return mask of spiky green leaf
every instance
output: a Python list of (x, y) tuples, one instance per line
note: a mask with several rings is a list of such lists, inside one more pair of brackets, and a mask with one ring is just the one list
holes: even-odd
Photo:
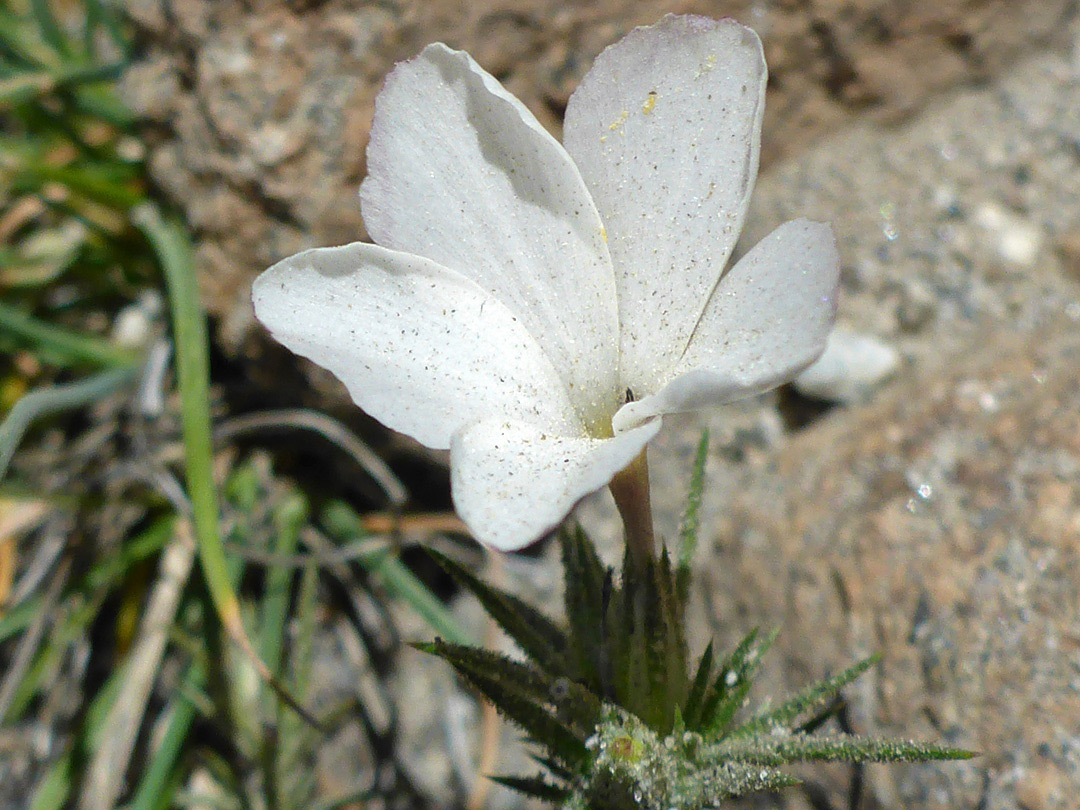
[(703, 432), (695, 454), (687, 499), (679, 529), (678, 537), (677, 585), (680, 599), (685, 603), (689, 591), (690, 567), (692, 558), (697, 546), (700, 528), (700, 509), (704, 487), (705, 467), (708, 453), (709, 435), (707, 430)]
[(598, 557), (590, 540), (580, 527), (563, 530), (560, 536), (565, 582), (564, 598), (569, 628), (570, 649), (576, 675), (594, 691), (601, 694), (610, 675), (605, 670), (610, 654), (607, 648), (607, 627), (608, 597), (611, 590), (610, 573)]
[(708, 747), (702, 759), (715, 762), (738, 761), (773, 767), (800, 761), (821, 761), (882, 762), (948, 760), (967, 759), (975, 756), (974, 752), (909, 741), (881, 739), (851, 735), (811, 736), (800, 734), (786, 736), (759, 736), (748, 738), (727, 738)]
[(733, 737), (757, 735), (770, 732), (777, 728), (792, 730), (800, 718), (809, 713), (823, 710), (836, 696), (842, 688), (855, 680), (879, 660), (880, 656), (875, 655), (869, 657), (838, 674), (811, 686), (776, 708), (756, 715), (751, 719), (728, 734)]
[(491, 781), (528, 796), (552, 803), (561, 803), (568, 795), (567, 789), (553, 784), (546, 780), (540, 775), (532, 777), (524, 777), (504, 775), (488, 777)]
[(665, 733), (670, 731), (674, 717), (673, 710), (684, 702), (687, 693), (686, 650), (681, 601), (677, 597), (675, 578), (668, 552), (664, 547), (657, 563), (653, 567), (653, 595), (654, 603), (649, 612), (647, 622), (649, 632), (650, 687), (652, 691), (652, 715), (660, 720), (654, 728)]
[(706, 701), (701, 724), (702, 733), (711, 737), (718, 737), (725, 733), (745, 699), (762, 658), (771, 646), (778, 634), (774, 631), (759, 641), (757, 630), (753, 630), (736, 649), (718, 673)]
[(417, 648), (442, 658), (452, 665), (459, 674), (485, 696), (500, 711), (523, 728), (535, 742), (544, 746), (563, 763), (576, 767), (585, 757), (584, 739), (592, 731), (600, 710), (599, 702), (586, 690), (566, 678), (554, 677), (533, 665), (514, 661), (505, 656), (490, 651), (450, 644), (437, 640), (432, 644), (417, 645)]
[(552, 673), (563, 674), (566, 668), (566, 658), (567, 636), (557, 626), (538, 611), (513, 595), (489, 586), (458, 563), (433, 549), (427, 548), (428, 553), (460, 586), (474, 595), (492, 618), (521, 648), (532, 661)]
[(713, 655), (713, 643), (710, 641), (701, 657), (682, 712), (682, 716), (687, 728), (696, 731), (700, 726), (703, 703), (709, 684), (712, 669)]

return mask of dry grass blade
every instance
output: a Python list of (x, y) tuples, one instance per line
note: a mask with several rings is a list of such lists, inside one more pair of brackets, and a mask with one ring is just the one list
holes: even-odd
[(40, 499), (32, 499), (0, 498), (0, 618), (4, 615), (11, 594), (15, 576), (17, 535), (40, 521), (48, 512), (48, 504)]
[(241, 434), (259, 430), (304, 429), (318, 433), (348, 454), (382, 489), (392, 507), (399, 508), (408, 501), (408, 491), (386, 463), (358, 437), (338, 421), (318, 412), (305, 409), (284, 409), (254, 413), (229, 419), (214, 430), (214, 441), (221, 442)]
[(52, 608), (60, 597), (71, 569), (70, 557), (64, 557), (54, 572), (44, 595), (40, 609), (35, 615), (32, 622), (20, 639), (16, 651), (0, 686), (0, 724), (2, 724), (16, 696), (23, 678), (32, 662), (53, 612)]
[(121, 687), (103, 725), (100, 746), (94, 754), (89, 766), (78, 805), (81, 810), (111, 810), (123, 789), (129, 761), (149, 698), (158, 675), (169, 629), (173, 622), (186, 583), (193, 567), (196, 546), (190, 520), (180, 519), (175, 522), (174, 537), (163, 553), (158, 579), (151, 592), (147, 608), (142, 618), (137, 641), (126, 663)]

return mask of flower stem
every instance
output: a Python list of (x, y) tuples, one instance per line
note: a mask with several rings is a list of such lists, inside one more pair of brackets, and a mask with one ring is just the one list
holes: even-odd
[(630, 562), (637, 571), (643, 571), (655, 555), (648, 468), (646, 451), (642, 450), (641, 454), (626, 468), (614, 476), (609, 486), (623, 521)]

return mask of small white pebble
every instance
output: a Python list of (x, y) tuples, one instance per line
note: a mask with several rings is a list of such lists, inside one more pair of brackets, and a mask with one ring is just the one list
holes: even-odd
[(838, 327), (830, 335), (825, 351), (817, 361), (797, 376), (794, 381), (795, 388), (804, 395), (832, 402), (849, 403), (863, 399), (875, 388), (891, 376), (899, 366), (899, 354), (895, 349), (873, 336)]
[(1039, 227), (1029, 220), (1008, 211), (993, 203), (986, 203), (975, 209), (974, 220), (990, 238), (997, 254), (1005, 263), (1021, 268), (1032, 268), (1035, 264), (1043, 245), (1043, 234)]

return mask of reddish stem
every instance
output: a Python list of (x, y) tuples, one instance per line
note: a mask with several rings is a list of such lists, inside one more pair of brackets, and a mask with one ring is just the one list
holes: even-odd
[(623, 521), (630, 561), (637, 571), (643, 571), (648, 562), (654, 558), (655, 550), (648, 470), (646, 451), (642, 450), (641, 454), (626, 468), (614, 476), (609, 486)]

